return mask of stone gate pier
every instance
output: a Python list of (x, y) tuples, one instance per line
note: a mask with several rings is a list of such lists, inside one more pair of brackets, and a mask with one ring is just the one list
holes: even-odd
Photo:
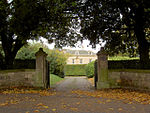
[(109, 88), (110, 87), (108, 79), (108, 58), (107, 54), (104, 49), (103, 46), (100, 51), (97, 53), (97, 58), (98, 56), (97, 61), (97, 75), (98, 79), (96, 84), (97, 88), (98, 89)]
[(46, 69), (47, 69), (46, 63), (46, 59), (47, 55), (43, 50), (43, 48), (40, 48), (38, 52), (37, 51), (35, 55), (36, 57), (36, 73), (35, 76), (36, 74), (35, 79), (36, 84), (35, 82), (36, 87), (41, 87), (46, 88), (47, 86), (47, 79), (46, 75), (47, 73)]

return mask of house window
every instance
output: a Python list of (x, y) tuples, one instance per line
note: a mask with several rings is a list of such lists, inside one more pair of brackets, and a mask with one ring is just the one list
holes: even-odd
[(75, 62), (74, 58), (73, 60), (72, 58), (72, 64), (76, 63)]
[(92, 62), (92, 59), (89, 59), (89, 63)]
[(89, 55), (92, 55), (92, 52), (89, 52)]
[(81, 58), (80, 60), (80, 64), (84, 63), (83, 62)]
[(75, 51), (75, 55), (79, 55), (79, 51)]

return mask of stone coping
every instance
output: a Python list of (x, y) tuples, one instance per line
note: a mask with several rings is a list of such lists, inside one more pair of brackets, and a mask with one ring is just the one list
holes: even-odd
[(29, 71), (34, 72), (36, 70), (34, 69), (13, 69), (15, 70), (12, 69), (10, 70), (0, 70), (0, 73), (4, 73), (15, 72), (28, 72)]

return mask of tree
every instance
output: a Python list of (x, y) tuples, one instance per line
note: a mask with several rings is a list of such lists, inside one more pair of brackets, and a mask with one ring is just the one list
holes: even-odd
[(66, 62), (68, 58), (69, 55), (64, 53), (63, 51), (59, 51), (58, 49), (53, 49), (55, 50), (49, 50), (47, 59), (50, 63), (50, 73), (57, 75), (61, 77), (64, 77), (64, 68), (66, 64)]
[(49, 50), (50, 51), (48, 47), (45, 45), (41, 43), (32, 43), (34, 44), (28, 43), (29, 44), (25, 45), (17, 52), (16, 59), (23, 59), (21, 60), (30, 59), (36, 59), (35, 53), (36, 55), (36, 52), (40, 49), (38, 48), (43, 48), (45, 52), (49, 54)]
[(68, 59), (68, 54), (63, 53), (65, 52), (60, 51), (57, 49), (50, 50), (46, 45), (40, 43), (36, 43), (32, 44), (29, 43), (29, 44), (22, 47), (18, 52), (16, 56), (16, 59), (23, 59), (21, 60), (30, 59), (35, 59), (35, 54), (39, 49), (40, 48), (42, 47), (47, 54), (48, 54), (47, 59), (50, 63), (50, 73), (57, 75), (61, 77), (64, 77), (64, 67), (66, 63), (67, 57)]
[(150, 29), (150, 1), (148, 0), (85, 0), (87, 1), (81, 3), (80, 12), (79, 16), (81, 20), (81, 31), (84, 37), (88, 38), (94, 46), (97, 43), (101, 43), (105, 41), (106, 43), (105, 48), (109, 53), (110, 54), (118, 53), (119, 52), (123, 53), (128, 52), (132, 55), (136, 54), (134, 53), (139, 53), (141, 62), (146, 63), (149, 59), (150, 36), (149, 27)]
[(0, 53), (0, 57), (2, 62), (3, 62), (5, 68), (12, 68), (13, 64), (13, 62), (18, 51), (23, 45), (27, 44), (27, 40), (30, 39), (37, 39), (41, 36), (43, 36), (49, 40), (50, 43), (53, 39), (55, 37), (57, 43), (55, 44), (59, 45), (63, 45), (64, 40), (68, 40), (67, 44), (71, 44), (71, 43), (76, 41), (78, 39), (74, 37), (74, 39), (70, 38), (69, 37), (68, 33), (70, 29), (71, 23), (71, 10), (70, 12), (66, 11), (70, 8), (70, 9), (75, 5), (75, 1), (73, 0), (67, 0), (69, 1), (63, 0), (33, 0), (1, 0), (0, 3), (0, 40), (4, 54)]

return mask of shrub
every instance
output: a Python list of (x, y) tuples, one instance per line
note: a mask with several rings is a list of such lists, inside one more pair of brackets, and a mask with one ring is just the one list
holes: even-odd
[(66, 65), (67, 55), (62, 52), (58, 50), (49, 50), (49, 53), (47, 59), (50, 63), (50, 73), (57, 75), (58, 75), (58, 76), (63, 78), (64, 76), (64, 66)]
[(25, 60), (19, 59), (15, 59), (13, 66), (14, 69), (35, 69), (36, 65), (36, 63), (35, 59), (23, 59)]
[(95, 61), (88, 63), (85, 67), (86, 75), (88, 78), (92, 78), (94, 75), (94, 65)]
[[(20, 49), (16, 57), (18, 59), (24, 60), (29, 59), (35, 59), (35, 53), (40, 49), (38, 48), (42, 47), (44, 51), (48, 54), (47, 59), (50, 63), (50, 73), (53, 74), (54, 74), (60, 77), (64, 77), (64, 67), (66, 63), (67, 58), (67, 54), (65, 54), (62, 52), (56, 49), (52, 50), (51, 50), (46, 46), (39, 43), (34, 43), (36, 44), (31, 44), (27, 45)], [(15, 67), (17, 67), (16, 65)]]
[(71, 76), (76, 75), (83, 76), (84, 75), (85, 76), (86, 75), (85, 70), (85, 68), (86, 64), (73, 64), (69, 65), (66, 65), (64, 71), (65, 75), (70, 75)]
[(113, 60), (109, 60), (108, 63), (108, 69), (150, 69), (150, 61), (146, 62), (148, 63), (143, 65), (140, 61), (141, 60), (119, 60), (115, 61)]

